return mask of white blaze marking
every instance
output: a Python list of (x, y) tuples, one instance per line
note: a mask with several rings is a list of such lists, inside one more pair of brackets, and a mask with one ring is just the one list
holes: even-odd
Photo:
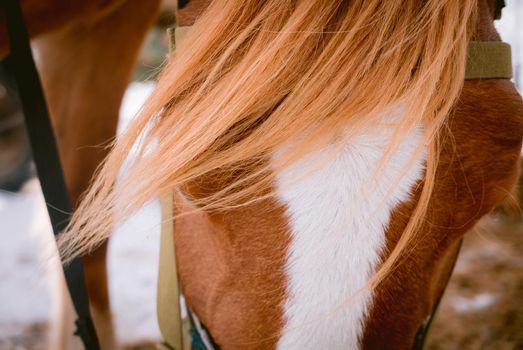
[[(376, 167), (390, 139), (390, 133), (385, 131), (373, 131), (354, 138), (333, 158), (334, 147), (330, 146), (306, 157), (285, 170), (278, 177), (278, 192), (280, 200), (286, 204), (292, 238), (287, 257), (286, 267), (288, 299), (283, 304), (285, 325), (277, 349), (358, 349), (364, 323), (371, 301), (372, 292), (366, 291), (359, 294), (348, 303), (348, 299), (374, 274), (386, 241), (384, 232), (389, 222), (391, 211), (401, 202), (408, 200), (413, 186), (422, 177), (425, 154), (419, 155), (414, 163), (412, 156), (422, 140), (422, 130), (417, 128), (404, 138), (402, 142), (388, 160), (377, 180), (372, 182)], [(318, 165), (322, 165), (319, 170), (303, 175)], [(402, 176), (409, 163), (412, 167)]]

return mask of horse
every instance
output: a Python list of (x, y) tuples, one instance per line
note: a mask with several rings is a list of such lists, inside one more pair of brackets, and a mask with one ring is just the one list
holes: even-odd
[[(178, 25), (193, 27), (170, 59), (160, 78), (157, 89), (127, 133), (115, 143), (59, 242), (64, 259), (102, 247), (115, 221), (125, 219), (150, 199), (174, 193), (176, 256), (180, 281), (188, 306), (198, 316), (217, 345), (224, 349), (253, 348), (410, 348), (417, 331), (430, 314), (446, 284), (463, 234), (507, 195), (516, 183), (523, 130), (523, 102), (509, 79), (464, 80), (467, 44), (472, 41), (500, 41), (493, 25), (495, 0), (381, 2), (377, 0), (249, 1), (194, 0), (179, 11)], [(139, 153), (124, 175), (119, 171), (134, 144), (139, 143)]]
[[(242, 170), (215, 169), (176, 184), (176, 176), (161, 184), (166, 188), (174, 188), (176, 257), (180, 282), (188, 305), (203, 323), (216, 344), (223, 349), (314, 348), (354, 349), (411, 348), (420, 327), (427, 323), (445, 288), (459, 249), (461, 237), (485, 214), (512, 193), (518, 174), (518, 159), (521, 148), (523, 104), (520, 97), (509, 80), (466, 80), (446, 118), (444, 131), (436, 137), (441, 143), (432, 193), (424, 219), (399, 263), (366, 293), (360, 290), (383, 266), (400, 243), (423, 191), (419, 165), (412, 161), (400, 182), (393, 168), (402, 166), (401, 150), (417, 148), (409, 142), (410, 133), (383, 166), (380, 175), (375, 175), (373, 169), (380, 160), (381, 134), (370, 132), (350, 138), (338, 149), (329, 144), (320, 149), (306, 152), (289, 164), (276, 169), (278, 175), (271, 179), (275, 194), (244, 205), (213, 208), (214, 194), (227, 187)], [(478, 1), (470, 3), (476, 7), (477, 17), (470, 30), (469, 41), (500, 41), (493, 25), (496, 7), (495, 1)], [(195, 26), (194, 34), (205, 30), (194, 22), (205, 8), (200, 1), (190, 15), (183, 14), (176, 19), (183, 26)], [(164, 101), (175, 104), (177, 88), (163, 90), (161, 85), (158, 93), (166, 93)], [(364, 188), (373, 176), (380, 178), (373, 191)], [(218, 5), (201, 22), (206, 23), (216, 16)], [(178, 64), (185, 64), (183, 50), (189, 50), (183, 43)], [(478, 150), (487, 147), (497, 153), (487, 155)], [(163, 79), (173, 78), (174, 73), (167, 71)], [(167, 130), (162, 130), (156, 137), (161, 140)], [(199, 39), (190, 37), (185, 40), (192, 44)], [(405, 198), (395, 187), (404, 187)], [(178, 168), (164, 166), (175, 174)], [(367, 168), (365, 162), (376, 162)], [(366, 6), (361, 1), (353, 6)], [(169, 119), (177, 128), (176, 119)], [(221, 157), (218, 151), (211, 156)], [(231, 98), (228, 103), (239, 103)]]
[[(108, 152), (107, 144), (115, 137), (120, 105), (145, 36), (158, 17), (162, 4), (162, 0), (126, 1), (122, 0), (84, 1), (65, 2), (60, 0), (46, 1), (22, 0), (21, 3), (27, 28), (37, 55), (37, 64), (58, 143), (60, 155), (71, 203), (76, 206), (82, 193), (86, 190), (93, 174)], [(103, 349), (115, 349), (115, 344), (110, 309), (105, 261), (107, 245), (105, 244), (84, 258), (85, 275), (93, 318)], [(59, 323), (52, 332), (51, 349), (71, 349), (74, 312), (62, 285)], [(9, 49), (4, 18), (0, 30), (0, 57), (6, 57)]]

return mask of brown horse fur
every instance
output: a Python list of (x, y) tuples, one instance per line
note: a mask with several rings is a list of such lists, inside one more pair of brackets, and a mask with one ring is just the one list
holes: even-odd
[[(115, 135), (121, 101), (147, 30), (151, 27), (157, 16), (161, 0), (126, 1), (122, 0), (55, 1), (23, 0), (22, 5), (27, 27), (31, 37), (36, 38), (37, 62), (53, 124), (58, 140), (60, 154), (71, 201), (76, 204), (83, 191), (87, 188), (93, 173), (107, 153), (106, 145)], [(96, 251), (85, 257), (85, 273), (94, 321), (103, 349), (115, 349), (114, 336), (111, 320), (105, 259), (107, 247), (105, 243)], [(70, 348), (66, 340), (71, 334), (64, 331), (72, 326), (67, 323), (73, 320), (71, 306), (67, 300), (67, 307), (63, 307), (59, 337), (55, 337), (51, 349)], [(0, 27), (0, 53), (5, 55), (8, 50), (5, 27), (2, 23)]]
[[(411, 347), (416, 332), (439, 299), (448, 280), (463, 235), (512, 190), (518, 176), (518, 162), (523, 132), (523, 102), (510, 81), (506, 80), (466, 81), (458, 102), (449, 118), (447, 130), (441, 135), (442, 146), (436, 177), (434, 193), (430, 203), (426, 222), (420, 231), (421, 239), (410, 253), (377, 288), (371, 311), (366, 321), (362, 344), (365, 349), (405, 349)], [(274, 200), (268, 199), (258, 203), (225, 212), (206, 214), (199, 212), (180, 217), (175, 224), (175, 236), (180, 279), (188, 303), (207, 327), (217, 343), (224, 349), (261, 349), (274, 348), (279, 337), (283, 322), (282, 305), (285, 295), (284, 259), (290, 238), (283, 207)], [(386, 233), (388, 250), (383, 254), (383, 260), (394, 246), (402, 233), (419, 194), (419, 189), (413, 200), (396, 207)], [(480, 0), (480, 19), (474, 40), (497, 41), (499, 37), (493, 26), (494, 0)], [(186, 188), (186, 194), (195, 197), (222, 187), (224, 183), (208, 176)], [(192, 7), (188, 6), (178, 13), (178, 23), (191, 26), (207, 1), (194, 1)], [(182, 194), (177, 194), (175, 214), (194, 210)]]
[[(441, 295), (447, 283), (454, 262), (460, 239), (477, 221), (510, 193), (518, 177), (518, 161), (523, 131), (523, 102), (510, 80), (486, 80), (482, 81), (466, 81), (454, 114), (450, 117), (449, 128), (441, 154), (436, 187), (427, 223), (422, 232), (426, 238), (393, 275), (379, 287), (372, 313), (367, 324), (364, 342), (370, 348), (407, 348), (420, 322), (426, 317)], [(480, 41), (500, 40), (491, 21), (494, 5), (483, 2), (478, 33), (474, 39)], [(405, 222), (404, 215), (409, 213), (411, 204), (405, 203), (393, 215), (387, 235), (390, 249), (396, 242)]]
[[(386, 345), (392, 348), (407, 348), (422, 320), (427, 317), (446, 286), (460, 239), (478, 220), (504, 198), (517, 180), (519, 151), (521, 147), (523, 105), (518, 94), (509, 81), (466, 81), (460, 101), (451, 117), (449, 132), (440, 159), (437, 183), (427, 223), (423, 229), (424, 238), (404, 263), (378, 288), (372, 312), (367, 324), (364, 342), (371, 348), (382, 348)], [(405, 217), (411, 210), (412, 203), (404, 203), (393, 215), (387, 234), (389, 249), (394, 245), (405, 224)]]

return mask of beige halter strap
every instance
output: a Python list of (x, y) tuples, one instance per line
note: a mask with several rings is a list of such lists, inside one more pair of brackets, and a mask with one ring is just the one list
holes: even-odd
[(187, 321), (182, 318), (180, 299), (180, 288), (178, 280), (175, 251), (173, 211), (173, 195), (165, 196), (161, 201), (161, 235), (159, 265), (157, 296), (157, 317), (159, 326), (164, 342), (159, 348), (164, 349), (187, 350), (191, 349), (189, 330), (190, 326)]
[(511, 48), (509, 44), (502, 42), (495, 42), (489, 41), (485, 42), (473, 41), (469, 43), (468, 48), (465, 78), (465, 80), (486, 79), (512, 79), (512, 71)]
[[(162, 212), (161, 240), (157, 299), (157, 316), (161, 333), (165, 342), (160, 347), (164, 349), (187, 350), (191, 349), (191, 337), (189, 333), (190, 325), (188, 319), (182, 319), (180, 300), (180, 289), (177, 272), (175, 252), (173, 210), (173, 195), (163, 198), (161, 202)], [(501, 42), (469, 42), (465, 79), (469, 80), (478, 79), (510, 79), (512, 75), (511, 48), (508, 44)], [(170, 39), (170, 49), (174, 50), (175, 43), (180, 43), (190, 27), (179, 27), (175, 29), (171, 28), (168, 32)]]
[[(173, 195), (165, 196), (161, 201), (161, 234), (158, 278), (157, 295), (157, 317), (159, 326), (164, 342), (160, 345), (160, 349), (191, 350), (190, 323), (188, 319), (182, 317), (181, 298), (181, 294), (178, 277), (175, 250), (174, 232), (173, 207)], [(168, 31), (170, 51), (174, 51), (176, 41), (180, 43), (188, 27), (186, 28), (170, 28)]]
[[(465, 80), (488, 79), (512, 79), (512, 69), (511, 46), (505, 42), (489, 41), (471, 41), (468, 45), (467, 60), (466, 65)], [(182, 39), (191, 27), (178, 27), (172, 28), (168, 31), (170, 38), (171, 51), (173, 50), (176, 42), (180, 43)]]

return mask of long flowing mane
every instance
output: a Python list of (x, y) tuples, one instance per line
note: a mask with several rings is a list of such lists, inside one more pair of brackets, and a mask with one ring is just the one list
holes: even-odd
[[(423, 126), (424, 142), (420, 151), (427, 150), (426, 172), (418, 204), (400, 241), (377, 275), (376, 282), (389, 271), (413, 238), (424, 217), (433, 188), (438, 154), (438, 136), (462, 88), (467, 47), (477, 10), (477, 0), (408, 0), (402, 1), (356, 0), (350, 1), (328, 0), (300, 1), (217, 0), (213, 2), (193, 27), (183, 45), (170, 57), (152, 96), (126, 133), (118, 139), (60, 241), (60, 250), (66, 261), (73, 255), (92, 250), (111, 234), (113, 224), (128, 217), (150, 200), (186, 186), (203, 176), (224, 173), (233, 174), (222, 188), (190, 200), (202, 210), (223, 210), (271, 195), (270, 186), (276, 174), (311, 151), (332, 142), (346, 142), (351, 136), (372, 128), (383, 127), (393, 128), (393, 137), (383, 158), (394, 151), (402, 137), (417, 126)], [(393, 123), (383, 119), (383, 112), (392, 106), (401, 106), (401, 117)], [(140, 151), (123, 175), (120, 171), (132, 147), (137, 144)]]

